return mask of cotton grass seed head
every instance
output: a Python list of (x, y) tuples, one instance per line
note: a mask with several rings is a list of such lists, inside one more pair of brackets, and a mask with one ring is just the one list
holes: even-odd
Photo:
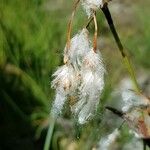
[(64, 54), (65, 58), (67, 58), (69, 62), (70, 63), (72, 64), (75, 69), (75, 70), (79, 70), (80, 66), (81, 67), (83, 56), (90, 51), (90, 42), (88, 37), (88, 33), (89, 34), (87, 29), (85, 28), (82, 29), (82, 30), (71, 39), (70, 49), (68, 50), (65, 49), (68, 47), (65, 47)]
[(64, 91), (64, 93), (68, 94), (72, 91), (73, 91), (76, 85), (76, 82), (73, 82), (77, 79), (76, 78), (75, 72), (72, 66), (67, 64), (65, 65), (64, 65), (59, 68), (58, 69), (53, 75), (54, 79), (52, 82), (51, 86), (53, 86), (51, 87), (57, 90), (55, 91)]
[(98, 8), (103, 7), (104, 1), (102, 0), (82, 0), (82, 4), (84, 9), (85, 10), (88, 17), (89, 17), (93, 15), (93, 11), (96, 11)]
[(133, 110), (128, 113), (127, 112), (124, 116), (124, 119), (127, 123), (132, 131), (136, 137), (146, 139), (150, 138), (150, 118), (149, 114), (150, 106), (146, 106), (148, 107), (142, 108), (138, 107), (133, 109)]
[(60, 114), (64, 104), (67, 98), (67, 95), (72, 93), (75, 89), (77, 85), (77, 80), (76, 75), (72, 66), (67, 64), (65, 65), (64, 65), (59, 68), (58, 69), (53, 75), (54, 79), (51, 86), (56, 90), (56, 94), (52, 110), (52, 112), (56, 114)]
[(103, 61), (100, 52), (96, 53), (95, 52), (92, 47), (88, 35), (88, 30), (84, 28), (82, 30), (71, 39), (69, 48), (66, 46), (64, 50), (65, 65), (64, 65), (57, 70), (53, 75), (54, 79), (52, 82), (52, 86), (56, 91), (55, 102), (54, 100), (52, 111), (55, 114), (60, 114), (64, 104), (67, 99), (67, 98), (74, 97), (75, 101), (71, 105), (71, 110), (74, 115), (78, 117), (78, 121), (81, 125), (85, 123), (92, 118), (96, 109), (98, 104), (99, 104), (100, 96), (104, 87), (104, 77), (105, 71)]
[(127, 90), (122, 93), (122, 97), (124, 102), (124, 105), (122, 109), (124, 111), (124, 115), (123, 117), (125, 121), (126, 121), (133, 133), (135, 133), (135, 136), (141, 138), (150, 138), (150, 115), (149, 117), (150, 109), (150, 102), (148, 98), (143, 95), (139, 93), (137, 93), (131, 90)]
[(136, 106), (145, 105), (146, 105), (150, 104), (150, 102), (146, 97), (141, 94), (137, 94), (137, 93), (131, 90), (124, 90), (122, 93), (122, 98), (124, 103), (122, 109), (123, 112), (126, 112), (131, 111), (129, 110)]
[(80, 124), (84, 124), (85, 123), (90, 119), (91, 119), (96, 109), (98, 104), (99, 104), (100, 96), (104, 87), (104, 75), (105, 71), (101, 55), (94, 52), (92, 48), (85, 56), (83, 59), (83, 62), (81, 68), (81, 82), (79, 88), (79, 96), (78, 101), (72, 108), (73, 113), (74, 113), (78, 116), (78, 120)]
[(86, 95), (92, 93), (90, 92), (94, 93), (98, 93), (100, 94), (104, 86), (104, 77), (105, 71), (103, 62), (102, 58), (100, 54), (96, 53), (91, 49), (91, 51), (87, 53), (88, 54), (84, 57), (83, 62), (81, 69), (81, 77), (82, 83), (80, 87), (81, 90), (84, 96), (85, 93)]

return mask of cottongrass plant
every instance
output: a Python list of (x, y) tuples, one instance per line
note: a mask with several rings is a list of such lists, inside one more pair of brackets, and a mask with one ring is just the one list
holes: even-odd
[[(116, 109), (110, 108), (110, 109), (121, 117), (129, 124), (130, 128), (142, 138), (150, 138), (150, 131), (149, 106), (149, 100), (144, 101), (144, 97), (141, 96), (141, 90), (138, 85), (134, 72), (133, 68), (124, 50), (118, 35), (116, 31), (107, 5), (110, 0), (81, 0), (81, 2), (84, 9), (89, 19), (87, 26), (79, 32), (71, 39), (71, 34), (73, 21), (77, 7), (80, 1), (77, 0), (74, 6), (72, 14), (68, 24), (67, 41), (64, 51), (64, 65), (58, 68), (56, 72), (53, 75), (54, 78), (51, 85), (55, 90), (55, 99), (52, 106), (51, 113), (52, 117), (56, 119), (61, 113), (66, 101), (69, 100), (69, 101), (73, 99), (73, 103), (70, 106), (72, 112), (77, 118), (79, 124), (84, 124), (88, 122), (94, 115), (94, 113), (99, 103), (100, 98), (104, 87), (104, 80), (105, 70), (102, 57), (100, 52), (97, 48), (97, 36), (98, 30), (96, 16), (96, 11), (101, 8), (105, 16), (115, 39), (121, 54), (122, 58), (132, 80), (135, 87), (136, 94), (132, 91), (123, 92), (122, 97), (124, 102), (123, 111), (121, 112), (114, 110)], [(101, 149), (106, 150), (114, 143), (116, 139), (120, 134), (117, 128), (116, 130), (101, 142)], [(95, 27), (95, 31), (93, 41), (93, 46), (88, 36), (89, 32), (87, 29), (92, 20), (93, 20)], [(52, 126), (49, 130), (47, 136), (44, 150), (48, 150), (49, 146), (49, 142), (52, 135), (52, 131), (54, 127), (54, 121)], [(143, 108), (140, 111), (139, 108)], [(134, 109), (136, 107), (139, 109)], [(134, 122), (134, 125), (131, 123)]]
[(55, 99), (52, 110), (52, 114), (57, 116), (57, 115), (61, 114), (61, 111), (65, 102), (67, 98), (67, 95), (72, 93), (72, 91), (73, 93), (76, 87), (76, 82), (77, 84), (76, 79), (75, 72), (73, 68), (70, 64), (66, 64), (64, 65), (59, 68), (58, 69), (53, 75), (53, 77), (55, 77), (53, 81), (52, 82), (52, 89), (53, 87), (56, 91)]
[(78, 123), (83, 124), (92, 118), (97, 107), (99, 103), (101, 93), (104, 87), (104, 77), (105, 71), (102, 57), (99, 50), (97, 48), (97, 24), (95, 12), (95, 7), (99, 8), (102, 4), (102, 1), (93, 0), (89, 1), (82, 1), (82, 5), (87, 9), (89, 5), (89, 11), (93, 12), (89, 15), (94, 19), (95, 31), (93, 41), (93, 47), (91, 42), (88, 37), (89, 31), (85, 27), (70, 40), (72, 25), (72, 23), (79, 0), (75, 4), (75, 6), (71, 18), (68, 25), (67, 42), (66, 46), (64, 50), (64, 65), (57, 70), (53, 75), (54, 79), (52, 82), (52, 86), (56, 91), (55, 99), (52, 108), (52, 114), (57, 117), (62, 111), (64, 105), (67, 99), (75, 99), (74, 104), (70, 105), (72, 113), (78, 118)]
[(65, 102), (68, 98), (73, 96), (76, 97), (76, 102), (75, 104), (71, 106), (71, 110), (77, 117), (78, 115), (78, 121), (81, 125), (82, 124), (86, 123), (93, 115), (94, 110), (96, 110), (96, 108), (99, 102), (100, 96), (104, 86), (104, 75), (105, 71), (102, 58), (100, 52), (95, 52), (91, 45), (91, 43), (88, 37), (88, 30), (84, 28), (82, 31), (81, 31), (71, 39), (70, 49), (68, 51), (64, 50), (64, 55), (66, 63), (65, 65), (59, 68), (58, 69), (53, 75), (55, 77), (53, 81), (52, 82), (52, 87), (56, 90), (56, 94), (54, 103), (53, 104), (52, 113), (56, 115), (61, 114), (61, 111)]
[(83, 63), (81, 67), (81, 82), (79, 88), (79, 98), (77, 103), (72, 107), (72, 111), (76, 114), (78, 114), (78, 119), (79, 123), (83, 124), (93, 116), (93, 113), (99, 103), (100, 96), (104, 87), (104, 75), (105, 71), (101, 55), (97, 53), (96, 54), (92, 48), (85, 56), (83, 60)]
[(65, 46), (64, 53), (64, 61), (65, 63), (69, 63), (72, 64), (72, 65), (76, 71), (79, 71), (81, 67), (83, 58), (86, 54), (90, 51), (91, 43), (89, 39), (89, 31), (85, 28), (84, 27), (81, 31), (72, 38), (70, 43), (70, 47), (68, 50), (66, 45), (66, 48)]

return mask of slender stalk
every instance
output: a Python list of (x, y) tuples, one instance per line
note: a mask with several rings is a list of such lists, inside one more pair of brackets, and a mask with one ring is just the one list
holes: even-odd
[(86, 25), (85, 24), (85, 28), (88, 28), (90, 24), (93, 20), (93, 17), (91, 17), (88, 21)]
[(116, 115), (122, 118), (124, 114), (123, 112), (116, 109), (112, 107), (108, 106), (105, 107), (105, 108), (112, 112)]
[(81, 0), (77, 0), (75, 3), (71, 17), (71, 19), (69, 21), (68, 25), (67, 38), (67, 50), (66, 48), (67, 52), (70, 47), (71, 35), (71, 33), (73, 21), (77, 7), (80, 1)]
[(49, 150), (50, 148), (52, 136), (55, 124), (56, 118), (51, 117), (53, 118), (51, 119), (49, 119), (49, 125), (48, 132), (47, 133), (45, 142), (43, 150)]
[(117, 45), (120, 51), (121, 55), (123, 59), (124, 64), (128, 71), (131, 78), (136, 92), (141, 93), (141, 91), (138, 84), (136, 79), (134, 70), (132, 65), (126, 53), (125, 52), (122, 44), (116, 30), (112, 19), (111, 14), (108, 8), (107, 3), (105, 3), (102, 9), (103, 12), (106, 18), (109, 25), (111, 31), (113, 35)]
[(93, 44), (93, 49), (95, 53), (97, 49), (97, 36), (98, 28), (97, 23), (96, 14), (95, 12), (93, 17), (94, 21), (95, 31), (94, 35)]

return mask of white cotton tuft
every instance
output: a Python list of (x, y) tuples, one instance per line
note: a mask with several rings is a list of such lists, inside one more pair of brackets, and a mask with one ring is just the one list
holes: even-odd
[(113, 148), (110, 148), (114, 146), (113, 145), (117, 139), (120, 135), (120, 131), (117, 129), (116, 128), (113, 132), (106, 137), (101, 139), (99, 143), (99, 150), (110, 150)]
[(101, 55), (94, 52), (92, 48), (91, 51), (86, 54), (88, 55), (85, 55), (81, 69), (81, 83), (79, 89), (79, 99), (77, 103), (72, 107), (72, 111), (77, 115), (78, 115), (78, 120), (80, 124), (84, 124), (85, 123), (91, 118), (92, 118), (93, 114), (97, 107), (97, 106), (99, 103), (100, 96), (104, 87), (104, 75), (105, 71)]
[(131, 90), (125, 90), (124, 92), (123, 90), (122, 97), (124, 104), (123, 108), (122, 106), (122, 111), (125, 112), (131, 111), (129, 110), (132, 109), (134, 107), (140, 106), (141, 105), (145, 105), (145, 106), (149, 104), (149, 101), (143, 96), (139, 94), (138, 94), (135, 92)]
[(93, 15), (93, 11), (97, 10), (98, 8), (103, 7), (104, 1), (105, 0), (82, 0), (82, 4), (84, 9), (85, 9), (87, 16), (89, 17)]
[(130, 132), (134, 133), (135, 137), (140, 138), (150, 138), (150, 117), (148, 111), (150, 108), (150, 106), (142, 106), (144, 105), (136, 107), (135, 107), (129, 112), (124, 115), (124, 119), (127, 123), (131, 130)]
[(53, 104), (51, 112), (52, 116), (59, 116), (57, 115), (61, 114), (62, 109), (64, 105), (66, 98), (66, 96), (64, 92), (60, 93), (61, 92), (57, 92), (55, 96), (55, 100)]
[(52, 82), (52, 88), (56, 89), (56, 93), (55, 100), (53, 104), (52, 113), (55, 113), (56, 115), (61, 113), (61, 111), (66, 100), (66, 96), (71, 93), (74, 92), (75, 88), (77, 87), (77, 83), (78, 83), (76, 75), (71, 65), (65, 65), (59, 68), (58, 69), (53, 75), (55, 77), (53, 81)]
[[(80, 111), (78, 115), (78, 121), (80, 124), (84, 124), (91, 119), (94, 115), (94, 111), (96, 110), (97, 106), (99, 103), (99, 99), (100, 97), (96, 95), (92, 94), (94, 95), (90, 95), (85, 105), (83, 105), (83, 107)], [(83, 101), (83, 99), (80, 100)]]
[(90, 51), (90, 42), (88, 37), (88, 33), (89, 34), (87, 29), (85, 28), (83, 29), (71, 39), (70, 49), (67, 51), (65, 47), (65, 51), (64, 49), (65, 53), (64, 56), (65, 54), (65, 56), (73, 66), (76, 69), (74, 70), (79, 70), (80, 66), (81, 67), (83, 56)]
[(51, 84), (52, 88), (56, 89), (56, 91), (64, 90), (65, 93), (68, 94), (72, 91), (73, 91), (76, 86), (77, 86), (77, 81), (75, 80), (77, 80), (75, 72), (72, 66), (70, 65), (65, 65), (59, 68), (58, 69), (53, 75), (53, 77), (55, 77)]
[(78, 118), (79, 123), (82, 124), (86, 123), (89, 119), (91, 119), (95, 112), (98, 104), (99, 104), (100, 96), (104, 87), (104, 77), (105, 71), (102, 58), (100, 53), (95, 53), (91, 46), (91, 43), (88, 37), (88, 30), (84, 28), (84, 29), (77, 34), (71, 39), (70, 44), (70, 48), (65, 47), (64, 52), (64, 60), (66, 64), (58, 69), (53, 75), (54, 76), (54, 80), (52, 82), (52, 86), (56, 91), (55, 101), (54, 101), (52, 109), (52, 113), (57, 115), (61, 114), (62, 109), (65, 102), (68, 97), (75, 97), (75, 99), (71, 105), (71, 110)]

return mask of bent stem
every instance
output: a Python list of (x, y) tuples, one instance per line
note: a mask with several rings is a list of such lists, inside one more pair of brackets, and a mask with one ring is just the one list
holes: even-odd
[(117, 45), (120, 51), (124, 64), (128, 71), (134, 86), (135, 91), (139, 93), (141, 93), (141, 89), (139, 87), (138, 83), (136, 79), (134, 70), (132, 65), (126, 53), (125, 52), (122, 44), (119, 37), (114, 25), (111, 15), (111, 14), (109, 10), (107, 5), (109, 4), (105, 3), (103, 7), (104, 8), (101, 8), (104, 14), (109, 25), (111, 31), (113, 35)]
[(94, 21), (95, 31), (93, 41), (93, 49), (96, 54), (97, 46), (97, 36), (98, 28), (97, 24), (96, 13), (94, 13), (93, 17)]
[(47, 133), (45, 142), (43, 150), (49, 150), (50, 148), (52, 136), (54, 129), (56, 118), (52, 117), (51, 121), (49, 118), (49, 125), (48, 132)]
[(73, 11), (71, 16), (71, 20), (70, 18), (68, 25), (67, 38), (67, 50), (66, 48), (67, 52), (70, 47), (71, 35), (71, 33), (73, 21), (77, 7), (80, 1), (81, 0), (77, 0), (74, 5)]

